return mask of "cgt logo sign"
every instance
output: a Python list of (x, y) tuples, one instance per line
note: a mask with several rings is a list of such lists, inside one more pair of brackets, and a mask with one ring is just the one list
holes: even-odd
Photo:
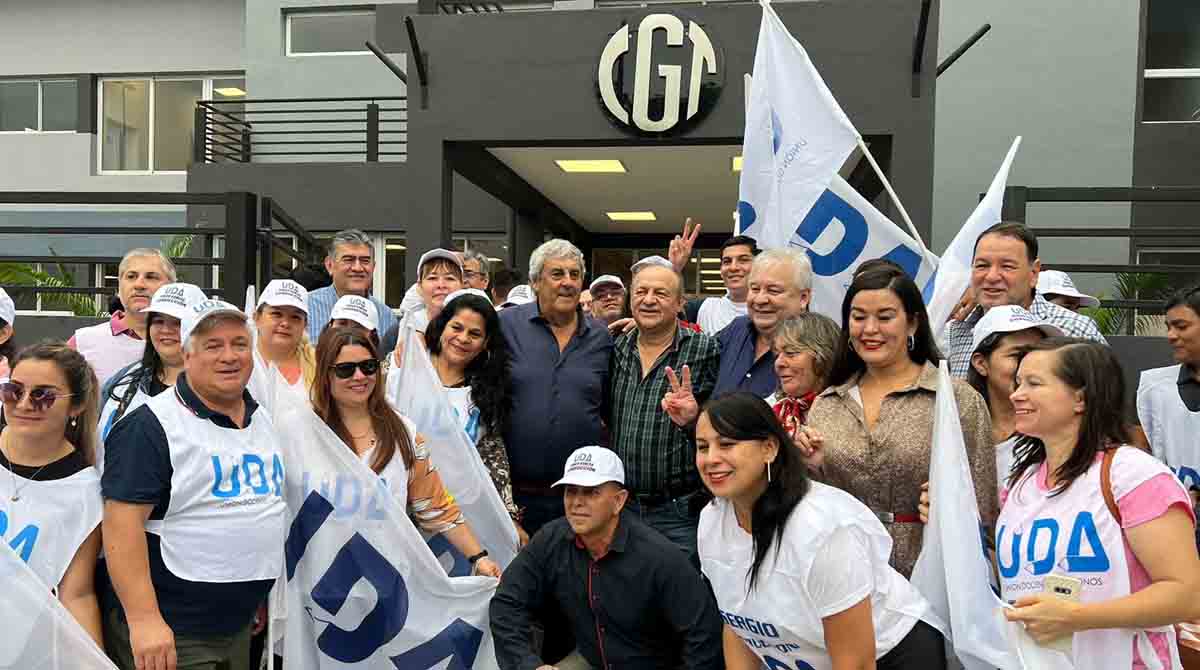
[[(638, 25), (633, 47), (632, 65), (626, 57), (631, 51), (631, 26), (627, 23), (612, 34), (601, 53), (597, 79), (600, 98), (607, 113), (622, 126), (641, 134), (658, 135), (681, 130), (697, 121), (714, 106), (723, 87), (724, 63), (708, 34), (695, 21), (683, 19), (673, 14), (656, 13), (645, 16)], [(632, 69), (632, 88), (628, 84), (629, 70)]]

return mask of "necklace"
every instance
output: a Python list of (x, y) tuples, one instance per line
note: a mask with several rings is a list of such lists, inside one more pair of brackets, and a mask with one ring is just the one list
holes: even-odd
[(14, 471), (15, 464), (6, 452), (5, 454), (1, 445), (0, 448), (0, 455), (3, 455), (7, 462), (13, 491), (10, 499), (13, 503), (20, 501), (20, 491), (31, 482), (36, 480), (37, 475), (50, 463), (44, 464), (35, 471), (21, 486), (17, 486), (17, 478)]
[(377, 439), (374, 435), (373, 429), (369, 429), (361, 435), (357, 435), (350, 433), (351, 438), (356, 442), (365, 438), (371, 436), (368, 442), (368, 449), (374, 448), (377, 442)]

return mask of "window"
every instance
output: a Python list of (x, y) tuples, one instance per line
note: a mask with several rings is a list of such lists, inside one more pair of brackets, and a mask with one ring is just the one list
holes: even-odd
[(395, 309), (401, 305), (408, 287), (406, 283), (406, 268), (407, 254), (406, 237), (388, 237), (384, 238), (384, 283), (385, 287), (383, 299), (387, 304)]
[(194, 138), (194, 111), (198, 100), (212, 98), (223, 100), (245, 97), (245, 80), (241, 78), (214, 79), (201, 77), (177, 78), (104, 79), (100, 83), (101, 144), (100, 166), (101, 172), (184, 172), (192, 162)]
[(78, 106), (77, 82), (73, 80), (52, 81), (21, 80), (0, 82), (0, 132), (74, 132), (77, 126)]
[(346, 10), (329, 12), (290, 12), (285, 15), (286, 34), (285, 41), (285, 52), (287, 56), (300, 56), (346, 54), (369, 54), (364, 42), (375, 39), (375, 10)]
[(1143, 85), (1143, 121), (1158, 122), (1200, 122), (1200, 5), (1193, 0), (1151, 0), (1148, 7), (1146, 37), (1146, 66)]

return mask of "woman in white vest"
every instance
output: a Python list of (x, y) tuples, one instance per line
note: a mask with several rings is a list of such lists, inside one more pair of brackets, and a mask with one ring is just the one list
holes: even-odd
[(16, 354), (16, 347), (14, 338), (15, 307), (14, 300), (0, 287), (0, 381), (7, 379), (10, 371), (10, 363)]
[[(1020, 360), (1012, 399), (1019, 434), (1015, 462), (997, 525), (996, 545), (1002, 597), (1017, 606), (1005, 616), (1023, 623), (1035, 640), (1044, 643), (1073, 635), (1073, 658), (1076, 668), (1181, 668), (1172, 624), (1200, 617), (1200, 562), (1193, 541), (1195, 519), (1187, 493), (1167, 467), (1140, 449), (1130, 447), (1123, 418), (1124, 386), (1120, 365), (1109, 347), (1077, 339), (1050, 338), (1029, 347)], [(1044, 592), (1048, 576), (1061, 576), (1079, 582), (1080, 602), (1059, 599)]]
[(847, 492), (809, 480), (801, 454), (764, 400), (741, 391), (723, 396), (707, 404), (696, 423), (697, 469), (715, 499), (701, 513), (698, 545), (702, 570), (710, 581), (725, 623), (724, 638), (725, 664), (730, 670), (801, 669), (865, 668), (937, 670), (946, 668), (944, 641), (928, 603), (888, 562), (893, 540), (875, 514)]
[[(460, 424), (478, 450), (495, 486), (514, 521), (518, 519), (518, 511), (512, 496), (509, 461), (502, 434), (511, 412), (511, 388), (510, 358), (506, 341), (501, 334), (499, 318), (486, 294), (481, 289), (459, 289), (448, 295), (443, 310), (429, 323), (424, 339), (433, 367), (449, 397)], [(518, 524), (523, 543), (528, 539)]]
[(1017, 437), (1015, 430), (1015, 415), (1010, 397), (1018, 361), (1023, 347), (1040, 341), (1045, 338), (1064, 335), (1059, 328), (1040, 319), (1019, 305), (1007, 305), (990, 308), (973, 328), (973, 351), (966, 380), (983, 398), (988, 407), (991, 419), (992, 438), (995, 444), (998, 486), (1002, 490), (1010, 474)]
[[(315, 354), (307, 335), (308, 291), (298, 283), (289, 279), (270, 281), (260, 295), (254, 316), (257, 333), (254, 355), (254, 369), (249, 388), (251, 396), (271, 412), (277, 393), (285, 393), (289, 401), (307, 403), (315, 374)], [(273, 370), (278, 371), (285, 384), (277, 386), (273, 382)]]
[(180, 322), (189, 306), (205, 299), (200, 287), (187, 283), (175, 283), (162, 286), (155, 293), (147, 310), (148, 334), (141, 360), (122, 369), (102, 386), (100, 398), (101, 404), (98, 447), (96, 457), (97, 468), (102, 471), (103, 457), (103, 442), (116, 422), (164, 390), (173, 386), (183, 367), (183, 350), (180, 338)]
[(99, 525), (103, 514), (99, 476), (93, 466), (98, 409), (98, 383), (90, 366), (79, 353), (63, 344), (46, 342), (26, 348), (13, 359), (10, 381), (0, 383), (4, 412), (0, 419), (0, 516), (4, 521), (0, 536), (58, 596), (63, 605), (98, 644), (102, 644), (100, 614), (94, 581), (97, 557), (101, 545)]
[(393, 496), (408, 512), (419, 529), (429, 534), (441, 534), (471, 562), (477, 574), (500, 577), (500, 569), (480, 544), (448, 492), (430, 459), (428, 447), (412, 422), (395, 411), (387, 401), (380, 371), (381, 365), (375, 343), (357, 329), (334, 328), (324, 330), (317, 347), (318, 377), (313, 393), (313, 410), (355, 454), (386, 482)]

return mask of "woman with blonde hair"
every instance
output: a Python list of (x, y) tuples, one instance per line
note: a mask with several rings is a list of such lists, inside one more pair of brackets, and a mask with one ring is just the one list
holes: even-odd
[[(316, 375), (315, 352), (307, 337), (308, 291), (294, 280), (272, 280), (261, 293), (254, 316), (254, 322), (257, 330), (256, 345), (254, 349), (254, 371), (250, 384), (250, 391), (255, 400), (272, 411), (274, 401), (280, 391), (284, 391), (295, 401), (307, 402)], [(272, 393), (269, 372), (270, 367), (276, 368), (286, 384)]]
[(0, 509), (8, 520), (4, 540), (58, 598), (98, 645), (102, 645), (101, 620), (95, 585), (95, 568), (101, 544), (99, 525), (103, 514), (99, 474), (94, 468), (99, 412), (99, 385), (90, 365), (78, 352), (59, 342), (44, 342), (26, 348), (14, 357), (9, 380), (0, 383), (3, 412), (0, 416)]
[(808, 413), (817, 395), (825, 389), (827, 380), (838, 354), (839, 328), (832, 319), (816, 312), (804, 312), (780, 322), (773, 334), (771, 349), (775, 356), (774, 368), (779, 381), (779, 389), (766, 399), (788, 434), (794, 436), (806, 422)]

